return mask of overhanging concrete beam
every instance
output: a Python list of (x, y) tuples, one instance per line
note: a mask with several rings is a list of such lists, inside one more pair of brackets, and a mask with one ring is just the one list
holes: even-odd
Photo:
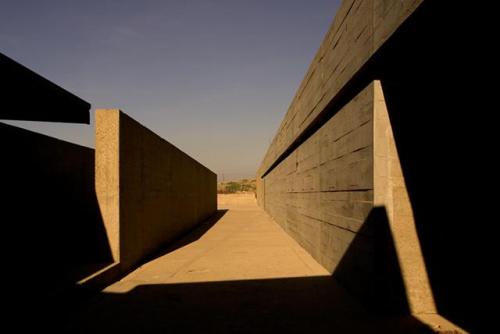
[(90, 120), (89, 112), (91, 105), (87, 102), (60, 87), (13, 60), (6, 56), (0, 53), (0, 92), (1, 96), (0, 119), (39, 121), (77, 123), (84, 123), (88, 124)]

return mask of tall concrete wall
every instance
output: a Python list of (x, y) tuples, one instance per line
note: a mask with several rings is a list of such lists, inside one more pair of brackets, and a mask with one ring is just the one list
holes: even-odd
[[(402, 69), (419, 60), (418, 56), (401, 60), (398, 53), (409, 55), (414, 51), (410, 41), (403, 43), (405, 36), (418, 39), (412, 29), (423, 26), (433, 9), (431, 1), (345, 1), (342, 4), (333, 23), (302, 82), (257, 172), (257, 202), (319, 262), (352, 293), (369, 303), (377, 302), (377, 309), (388, 308), (392, 311), (416, 314), (433, 314), (437, 312), (421, 248), (413, 211), (391, 126), (395, 115), (388, 112), (381, 83), (373, 79), (386, 78), (386, 85), (400, 87), (394, 79), (404, 75)], [(433, 28), (426, 28), (418, 40), (428, 40)], [(425, 46), (418, 44), (421, 51)]]
[[(1, 220), (5, 238), (2, 244), (2, 252), (9, 255), (6, 264), (21, 277), (31, 279), (36, 272), (48, 293), (71, 286), (78, 282), (102, 287), (113, 280), (167, 243), (206, 219), (216, 211), (216, 175), (178, 149), (117, 110), (99, 110), (96, 115), (96, 150), (56, 139), (9, 125), (0, 123), (0, 137), (2, 144), (2, 160), (0, 168), (3, 178), (0, 194)], [(14, 286), (22, 285), (23, 278), (17, 278)]]
[(115, 260), (119, 261), (123, 267), (132, 266), (146, 256), (158, 250), (160, 246), (172, 240), (215, 213), (217, 207), (216, 198), (216, 175), (208, 169), (119, 110), (96, 110), (96, 186), (97, 196)]
[(380, 82), (375, 81), (368, 86), (267, 175), (260, 183), (261, 204), (271, 216), (321, 264), (327, 269), (354, 294), (369, 303), (377, 299), (378, 307), (405, 310), (410, 310), (414, 313), (436, 313), (416, 232), (407, 191), (404, 182)]
[(433, 314), (437, 311), (419, 238), (417, 231), (415, 218), (397, 148), (394, 134), (383, 88), (380, 81), (375, 81), (373, 88), (373, 167), (371, 171), (373, 176), (373, 204), (375, 209), (383, 209), (386, 215), (386, 219), (396, 254), (400, 273), (405, 292), (409, 310), (414, 314)]
[(327, 123), (265, 177), (265, 207), (274, 219), (324, 266), (330, 271), (334, 270), (354, 237), (359, 231), (373, 206), (373, 116), (373, 87), (369, 86)]
[(424, 1), (422, 0), (394, 1), (380, 0), (344, 0), (341, 5), (333, 22), (311, 64), (267, 152), (257, 174), (263, 175), (288, 148), (315, 120), (318, 116), (371, 57), (394, 32), (407, 17)]

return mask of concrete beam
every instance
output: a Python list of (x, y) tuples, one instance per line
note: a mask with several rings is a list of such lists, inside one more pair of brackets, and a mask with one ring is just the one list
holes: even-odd
[(91, 107), (89, 103), (53, 83), (4, 55), (0, 53), (0, 88), (1, 96), (0, 119), (38, 121), (77, 123), (84, 123), (89, 124), (90, 120), (90, 116), (89, 111)]

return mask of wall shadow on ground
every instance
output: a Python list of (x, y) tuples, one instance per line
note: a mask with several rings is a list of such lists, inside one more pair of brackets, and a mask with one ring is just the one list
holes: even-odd
[(490, 221), (486, 216), (486, 198), (482, 195), (488, 186), (488, 165), (482, 156), (481, 148), (489, 142), (482, 132), (487, 133), (480, 105), (484, 98), (480, 80), (476, 79), (478, 66), (472, 54), (478, 51), (463, 29), (471, 26), (473, 22), (464, 23), (456, 13), (461, 5), (451, 6), (445, 2), (427, 0), (402, 27), (378, 56), (377, 76), (381, 81), (397, 148), (416, 223), (419, 238), (437, 308), (441, 315), (465, 329), (472, 332), (486, 331), (487, 308), (483, 299), (497, 287), (488, 282), (487, 268), (491, 266), (486, 259), (488, 243), (484, 224)]
[(371, 316), (354, 304), (343, 288), (331, 277), (313, 277), (234, 281), (155, 285), (141, 285), (124, 294), (102, 293), (96, 298), (65, 326), (65, 331), (77, 333), (157, 333), (161, 332), (186, 333), (315, 333), (323, 332), (334, 333), (432, 333), (429, 329), (414, 318), (384, 318)]
[[(384, 208), (375, 208), (362, 229), (347, 251), (334, 276), (244, 280), (171, 284), (140, 285), (124, 293), (112, 293), (102, 292), (88, 301), (79, 311), (68, 316), (57, 317), (70, 319), (63, 326), (65, 331), (77, 333), (156, 333), (164, 331), (178, 333), (275, 333), (288, 332), (292, 333), (321, 332), (348, 333), (433, 333), (427, 326), (409, 315), (407, 302)], [(371, 304), (367, 311), (336, 279), (343, 281), (362, 279), (372, 293)], [(197, 240), (205, 233), (228, 211), (220, 209), (214, 217), (163, 252), (165, 254)], [(380, 261), (377, 272), (372, 272), (362, 265), (357, 264), (360, 259), (367, 260), (365, 252), (367, 244), (365, 238), (369, 238), (377, 251), (374, 258)], [(362, 267), (362, 272), (356, 269)]]
[[(463, 45), (457, 31), (459, 22), (442, 18), (453, 18), (445, 4), (427, 0), (370, 62), (358, 82), (370, 82), (375, 79), (381, 80), (397, 147), (416, 222), (416, 226), (430, 282), (439, 314), (472, 333), (486, 330), (486, 304), (483, 299), (496, 289), (486, 281), (487, 270), (492, 264), (486, 262), (485, 228), (475, 224), (489, 221), (480, 210), (485, 194), (479, 193), (490, 180), (481, 173), (486, 161), (474, 154), (483, 142), (480, 132), (483, 123), (475, 106), (480, 97), (473, 85), (470, 65), (459, 69), (453, 59), (464, 60)], [(399, 323), (393, 319), (411, 319), (402, 281), (400, 270), (384, 212), (376, 208), (349, 248), (331, 277), (156, 285), (144, 285), (122, 294), (101, 293), (73, 322), (75, 332), (154, 332), (161, 330), (192, 332), (196, 331), (213, 332), (306, 332), (324, 330), (334, 332), (410, 332), (409, 328), (376, 328), (371, 321), (377, 322), (378, 326), (392, 326)], [(335, 279), (377, 312), (368, 316), (350, 308)], [(366, 291), (356, 291), (353, 285), (365, 287)], [(357, 261), (371, 261), (373, 268)], [(463, 175), (463, 179), (456, 176), (457, 169)]]
[(410, 309), (395, 246), (385, 207), (375, 207), (369, 214), (363, 225), (351, 243), (335, 269), (332, 275), (346, 290), (377, 315), (404, 316), (410, 316)]
[[(139, 267), (147, 263), (196, 241), (200, 238), (214, 225), (223, 217), (228, 210), (217, 210), (213, 215), (185, 233), (172, 241), (167, 242), (157, 251), (145, 257), (132, 266), (124, 266), (119, 262), (113, 263), (80, 284), (72, 291), (64, 296), (64, 303), (68, 303), (75, 306), (87, 299), (97, 292), (118, 281), (132, 272)], [(56, 306), (56, 309), (61, 309), (61, 306)]]
[[(467, 131), (465, 124), (460, 131), (453, 134), (458, 128), (450, 129), (450, 118), (434, 114), (441, 112), (439, 105), (441, 97), (427, 95), (428, 100), (421, 98), (426, 93), (425, 88), (419, 92), (417, 97), (405, 89), (417, 89), (412, 85), (382, 82), (391, 121), (412, 208), (419, 239), (431, 285), (439, 313), (448, 319), (466, 329), (475, 333), (480, 322), (477, 317), (483, 306), (482, 299), (493, 287), (488, 287), (485, 279), (487, 265), (484, 261), (484, 247), (486, 243), (482, 235), (485, 231), (476, 225), (484, 220), (477, 211), (481, 204), (476, 196), (477, 189), (466, 181), (458, 179), (455, 173), (459, 169), (464, 177), (478, 168), (463, 155), (462, 147), (456, 140), (463, 137), (463, 131)], [(429, 105), (413, 102), (418, 98)], [(460, 126), (456, 122), (451, 127)]]
[(216, 211), (213, 215), (192, 229), (188, 231), (172, 242), (167, 243), (160, 251), (155, 253), (151, 256), (144, 259), (143, 263), (148, 262), (163, 256), (187, 245), (198, 240), (214, 226), (228, 211), (227, 209), (222, 209)]
[(3, 264), (13, 273), (11, 285), (39, 296), (48, 296), (76, 282), (112, 262), (111, 252), (97, 202), (94, 185), (94, 150), (89, 148), (69, 143), (12, 126), (0, 123), (0, 139), (2, 143), (0, 171), (2, 178), (0, 194), (2, 233), (3, 237), (1, 248), (4, 255)]

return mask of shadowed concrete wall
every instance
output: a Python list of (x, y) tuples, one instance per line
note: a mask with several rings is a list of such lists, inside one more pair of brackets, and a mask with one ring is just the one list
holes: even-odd
[[(408, 307), (414, 313), (435, 312), (412, 215), (411, 208), (401, 171), (380, 82), (375, 81), (362, 91), (264, 178), (265, 186), (260, 192), (264, 194), (261, 202), (269, 214), (321, 264), (331, 272), (353, 293), (363, 299), (385, 295), (385, 300), (399, 306), (407, 302), (396, 299), (407, 299)], [(386, 224), (396, 249), (397, 270), (403, 272), (401, 285), (407, 288), (406, 295), (398, 296), (400, 287), (396, 284), (380, 286), (383, 281), (391, 280), (393, 268), (377, 267), (379, 263), (385, 263), (384, 237), (380, 235), (381, 224)], [(384, 216), (376, 218), (385, 222), (370, 222), (378, 208), (384, 209)], [(348, 251), (357, 255), (345, 258)], [(356, 238), (355, 249), (351, 248)]]
[(9, 268), (15, 273), (16, 286), (36, 275), (38, 284), (44, 285), (44, 292), (72, 284), (112, 261), (111, 253), (96, 198), (94, 186), (94, 150), (12, 126), (0, 123), (0, 137), (2, 157), (0, 167), (2, 178), (0, 193), (1, 218), (3, 239), (2, 248)]
[(0, 118), (3, 119), (79, 123), (90, 123), (90, 118), (89, 112), (90, 108), (89, 103), (74, 95), (4, 55), (0, 52), (0, 87), (2, 106), (0, 109)]
[(373, 117), (373, 89), (371, 85), (361, 93), (265, 177), (265, 207), (275, 220), (327, 269), (333, 271), (350, 243), (368, 215), (373, 205)]
[[(471, 309), (456, 302), (443, 284), (443, 277), (453, 281), (453, 270), (459, 270), (460, 265), (450, 265), (452, 244), (439, 245), (435, 242), (438, 232), (457, 230), (443, 219), (430, 225), (429, 221), (439, 212), (423, 198), (436, 182), (429, 182), (436, 178), (431, 170), (418, 170), (416, 164), (426, 160), (424, 152), (433, 152), (433, 157), (444, 163), (432, 145), (423, 149), (418, 143), (431, 143), (431, 136), (422, 142), (420, 130), (413, 131), (410, 138), (400, 130), (402, 124), (411, 127), (406, 120), (417, 119), (422, 129), (430, 127), (433, 140), (444, 142), (446, 136), (434, 134), (447, 128), (446, 115), (439, 112), (449, 109), (448, 104), (461, 108), (454, 100), (455, 92), (463, 90), (458, 83), (446, 79), (445, 74), (453, 78), (453, 68), (445, 62), (459, 49), (446, 39), (452, 38), (455, 25), (443, 25), (442, 19), (450, 8), (438, 1), (372, 1), (344, 1), (334, 21), (296, 94), (257, 173), (257, 202), (291, 235), (355, 295), (368, 301), (379, 301), (377, 308), (387, 301), (390, 309), (422, 315), (442, 312), (454, 321), (472, 324)], [(412, 151), (400, 152), (403, 145), (419, 152), (418, 159), (412, 159)], [(432, 289), (437, 289), (440, 297), (437, 310)], [(460, 233), (461, 241), (468, 243), (467, 234)], [(437, 72), (442, 81), (431, 81)], [(411, 190), (406, 180), (411, 175)], [(419, 209), (417, 222), (414, 207)], [(419, 108), (411, 107), (417, 100)], [(432, 276), (428, 272), (432, 263)], [(440, 198), (439, 203), (448, 203)]]
[(108, 234), (114, 258), (125, 268), (132, 266), (146, 256), (158, 250), (160, 246), (174, 239), (215, 213), (217, 205), (216, 200), (216, 175), (208, 169), (119, 110), (96, 110), (96, 184), (97, 196)]

